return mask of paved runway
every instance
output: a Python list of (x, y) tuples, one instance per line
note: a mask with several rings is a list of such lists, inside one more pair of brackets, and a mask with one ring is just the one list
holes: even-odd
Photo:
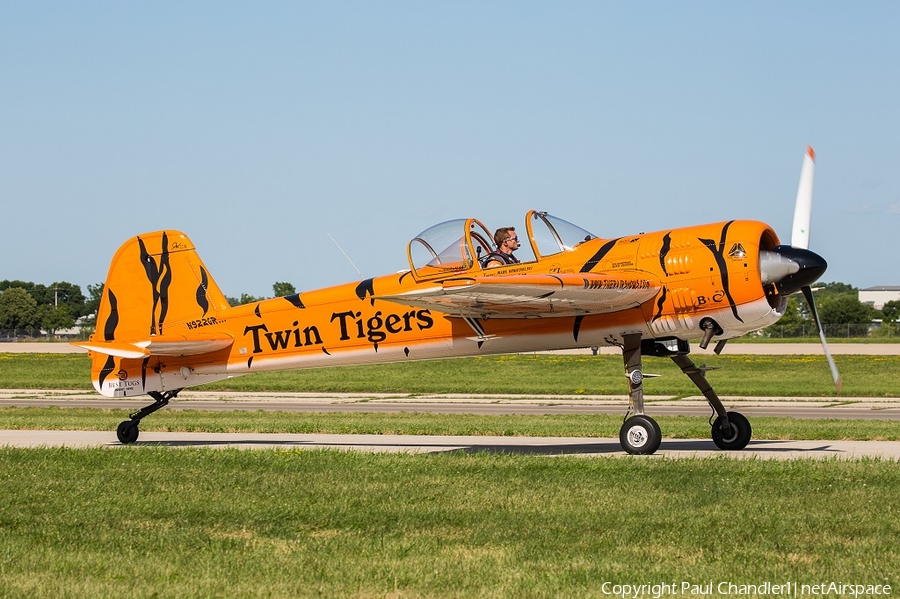
[[(506, 395), (309, 394), (305, 393), (238, 393), (185, 391), (165, 409), (170, 410), (248, 410), (325, 412), (411, 412), (501, 414), (580, 414), (603, 413), (623, 414), (628, 401), (625, 396), (566, 396), (525, 398)], [(625, 455), (617, 439), (569, 438), (396, 436), (392, 435), (324, 435), (173, 433), (141, 432), (138, 446), (270, 448), (309, 449), (324, 447), (348, 450), (425, 453), (453, 451), (509, 452), (548, 455)], [(900, 460), (900, 442), (808, 441), (753, 441), (741, 452), (721, 452), (708, 440), (664, 440), (654, 457), (699, 457), (717, 455), (738, 458), (790, 459), (795, 458), (844, 458), (875, 457)], [(804, 418), (900, 419), (900, 398), (812, 398), (722, 397), (725, 406), (749, 416), (788, 416)], [(152, 402), (147, 399), (107, 400), (90, 391), (0, 390), (0, 406), (40, 406), (116, 408), (134, 411)], [(0, 446), (28, 447), (47, 446), (89, 447), (121, 447), (112, 431), (0, 431)], [(668, 396), (646, 397), (648, 415), (710, 415), (710, 409), (702, 395), (678, 400)], [(778, 354), (791, 353), (822, 353), (818, 344), (731, 344), (728, 353)], [(900, 354), (900, 344), (847, 345), (831, 344), (832, 353), (891, 355)], [(76, 351), (72, 346), (53, 344), (0, 344), (0, 351)]]
[[(383, 413), (412, 412), (497, 415), (512, 414), (624, 414), (629, 403), (626, 395), (598, 396), (584, 395), (574, 396), (568, 395), (525, 397), (505, 394), (436, 394), (336, 393), (230, 392), (185, 390), (164, 409), (171, 410), (333, 412), (376, 412)], [(870, 419), (900, 420), (900, 398), (842, 397), (797, 398), (781, 397), (741, 397), (721, 396), (722, 401), (729, 410), (736, 410), (748, 416), (785, 416), (803, 418)], [(51, 407), (122, 409), (135, 411), (153, 402), (150, 398), (124, 399), (106, 399), (91, 391), (37, 390), (20, 390), (0, 389), (0, 407)], [(677, 399), (672, 396), (645, 396), (645, 407), (649, 415), (671, 415), (708, 416), (712, 411), (704, 397), (698, 396)]]
[[(624, 413), (627, 402), (626, 396), (566, 396), (527, 398), (505, 395), (439, 395), (417, 396), (391, 394), (234, 393), (205, 391), (184, 391), (165, 410), (246, 410), (326, 412), (416, 412), (493, 414), (559, 414)], [(452, 451), (525, 453), (543, 455), (625, 455), (617, 439), (459, 436), (264, 434), (194, 433), (180, 432), (172, 433), (141, 431), (137, 446), (203, 447), (257, 449), (301, 449), (328, 448), (376, 452), (436, 453)], [(900, 460), (900, 442), (810, 441), (753, 441), (741, 452), (721, 452), (708, 439), (688, 440), (664, 439), (656, 456), (685, 457), (726, 456), (736, 458), (790, 459), (795, 458), (845, 458), (874, 457)], [(724, 397), (725, 405), (750, 417), (764, 415), (817, 418), (900, 419), (900, 398), (841, 398), (840, 402), (825, 398)], [(135, 411), (151, 402), (147, 398), (115, 400), (104, 399), (92, 392), (32, 390), (0, 390), (0, 406), (30, 406), (87, 407)], [(120, 447), (111, 421), (109, 431), (0, 431), (0, 446), (27, 447), (49, 446), (88, 447)], [(705, 418), (711, 411), (702, 396), (680, 400), (661, 396), (648, 398), (647, 409), (650, 415), (686, 414)]]
[[(141, 432), (139, 441), (130, 447), (137, 448), (151, 446), (256, 449), (312, 449), (325, 448), (351, 451), (408, 453), (481, 452), (545, 455), (605, 456), (625, 456), (618, 439), (603, 438), (460, 436), (295, 434), (155, 432)], [(664, 439), (657, 453), (650, 457), (684, 458), (722, 456), (731, 458), (784, 459), (808, 458), (823, 459), (855, 459), (864, 457), (900, 460), (900, 442), (819, 441), (752, 441), (744, 451), (722, 452), (707, 440), (676, 440)], [(0, 445), (20, 448), (57, 447), (85, 448), (92, 447), (125, 448), (115, 440), (115, 432), (77, 431), (0, 431)]]

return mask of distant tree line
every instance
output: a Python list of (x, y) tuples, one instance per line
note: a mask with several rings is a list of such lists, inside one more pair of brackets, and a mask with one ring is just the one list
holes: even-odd
[[(47, 285), (30, 282), (3, 280), (0, 284), (0, 338), (22, 336), (38, 337), (45, 331), (52, 337), (60, 330), (73, 328), (77, 322), (85, 335), (93, 332), (96, 314), (104, 288), (102, 283), (87, 286), (87, 296), (78, 285), (62, 281)], [(900, 316), (900, 301), (888, 301), (880, 311), (859, 301), (859, 289), (845, 283), (833, 282), (818, 285), (815, 294), (818, 313), (828, 336), (846, 337), (897, 336)], [(818, 335), (805, 301), (798, 295), (789, 297), (785, 315), (775, 324), (763, 330), (760, 334), (773, 337), (814, 337)], [(286, 282), (275, 282), (273, 286), (273, 298), (296, 294), (295, 286)], [(237, 298), (227, 297), (229, 304), (234, 306), (252, 303), (266, 299), (244, 293)], [(872, 323), (879, 320), (882, 326), (874, 328)]]
[[(292, 284), (285, 282), (275, 282), (273, 285), (273, 297), (282, 297), (295, 294), (296, 292), (295, 288)], [(243, 305), (261, 301), (269, 298), (263, 297), (258, 297), (244, 293), (239, 298), (227, 297), (226, 298), (231, 306)]]
[[(77, 323), (86, 336), (94, 330), (96, 314), (103, 294), (104, 284), (87, 285), (87, 297), (78, 285), (66, 282), (56, 282), (48, 286), (19, 280), (2, 280), (0, 284), (0, 338), (25, 336), (38, 338), (44, 330), (50, 337), (55, 337), (58, 331), (73, 328)], [(274, 298), (296, 293), (292, 284), (277, 281), (273, 286)], [(243, 294), (238, 298), (226, 298), (232, 306), (256, 302), (266, 298)]]
[(21, 335), (38, 336), (43, 329), (53, 336), (58, 330), (72, 328), (78, 319), (96, 313), (102, 292), (103, 285), (88, 285), (88, 296), (86, 297), (79, 286), (68, 282), (56, 282), (48, 286), (31, 282), (3, 280), (0, 284), (0, 330), (11, 336)]

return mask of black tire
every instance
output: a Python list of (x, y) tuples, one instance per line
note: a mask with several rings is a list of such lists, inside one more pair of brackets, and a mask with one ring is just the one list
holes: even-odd
[(719, 417), (712, 423), (712, 440), (718, 448), (725, 450), (740, 450), (745, 448), (751, 439), (752, 433), (752, 429), (748, 420), (742, 414), (735, 412), (727, 412), (729, 426), (723, 429), (723, 417)]
[(655, 420), (645, 415), (637, 415), (629, 418), (624, 422), (620, 430), (620, 443), (625, 451), (630, 454), (649, 455), (654, 453), (659, 448), (661, 440), (661, 431)]
[(138, 422), (130, 420), (128, 421), (124, 421), (119, 424), (117, 428), (117, 437), (121, 444), (132, 444), (137, 440), (139, 433)]

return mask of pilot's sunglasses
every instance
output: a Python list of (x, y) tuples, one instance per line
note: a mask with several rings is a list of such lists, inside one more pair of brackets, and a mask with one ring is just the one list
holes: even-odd
[(518, 242), (518, 237), (516, 236), (517, 237), (512, 237), (507, 239), (507, 241)]

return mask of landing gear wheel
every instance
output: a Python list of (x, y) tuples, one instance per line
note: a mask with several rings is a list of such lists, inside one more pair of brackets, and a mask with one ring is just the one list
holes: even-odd
[(137, 440), (139, 433), (138, 422), (131, 420), (120, 422), (117, 428), (117, 439), (123, 444), (132, 444)]
[(649, 455), (654, 453), (659, 447), (661, 440), (661, 431), (655, 420), (645, 415), (635, 415), (625, 421), (621, 427), (619, 436), (621, 445), (627, 453)]
[(736, 412), (727, 412), (727, 417), (729, 426), (723, 427), (724, 421), (723, 417), (719, 417), (712, 423), (712, 440), (718, 448), (725, 450), (740, 450), (745, 448), (751, 439), (752, 431), (749, 421), (742, 415)]

